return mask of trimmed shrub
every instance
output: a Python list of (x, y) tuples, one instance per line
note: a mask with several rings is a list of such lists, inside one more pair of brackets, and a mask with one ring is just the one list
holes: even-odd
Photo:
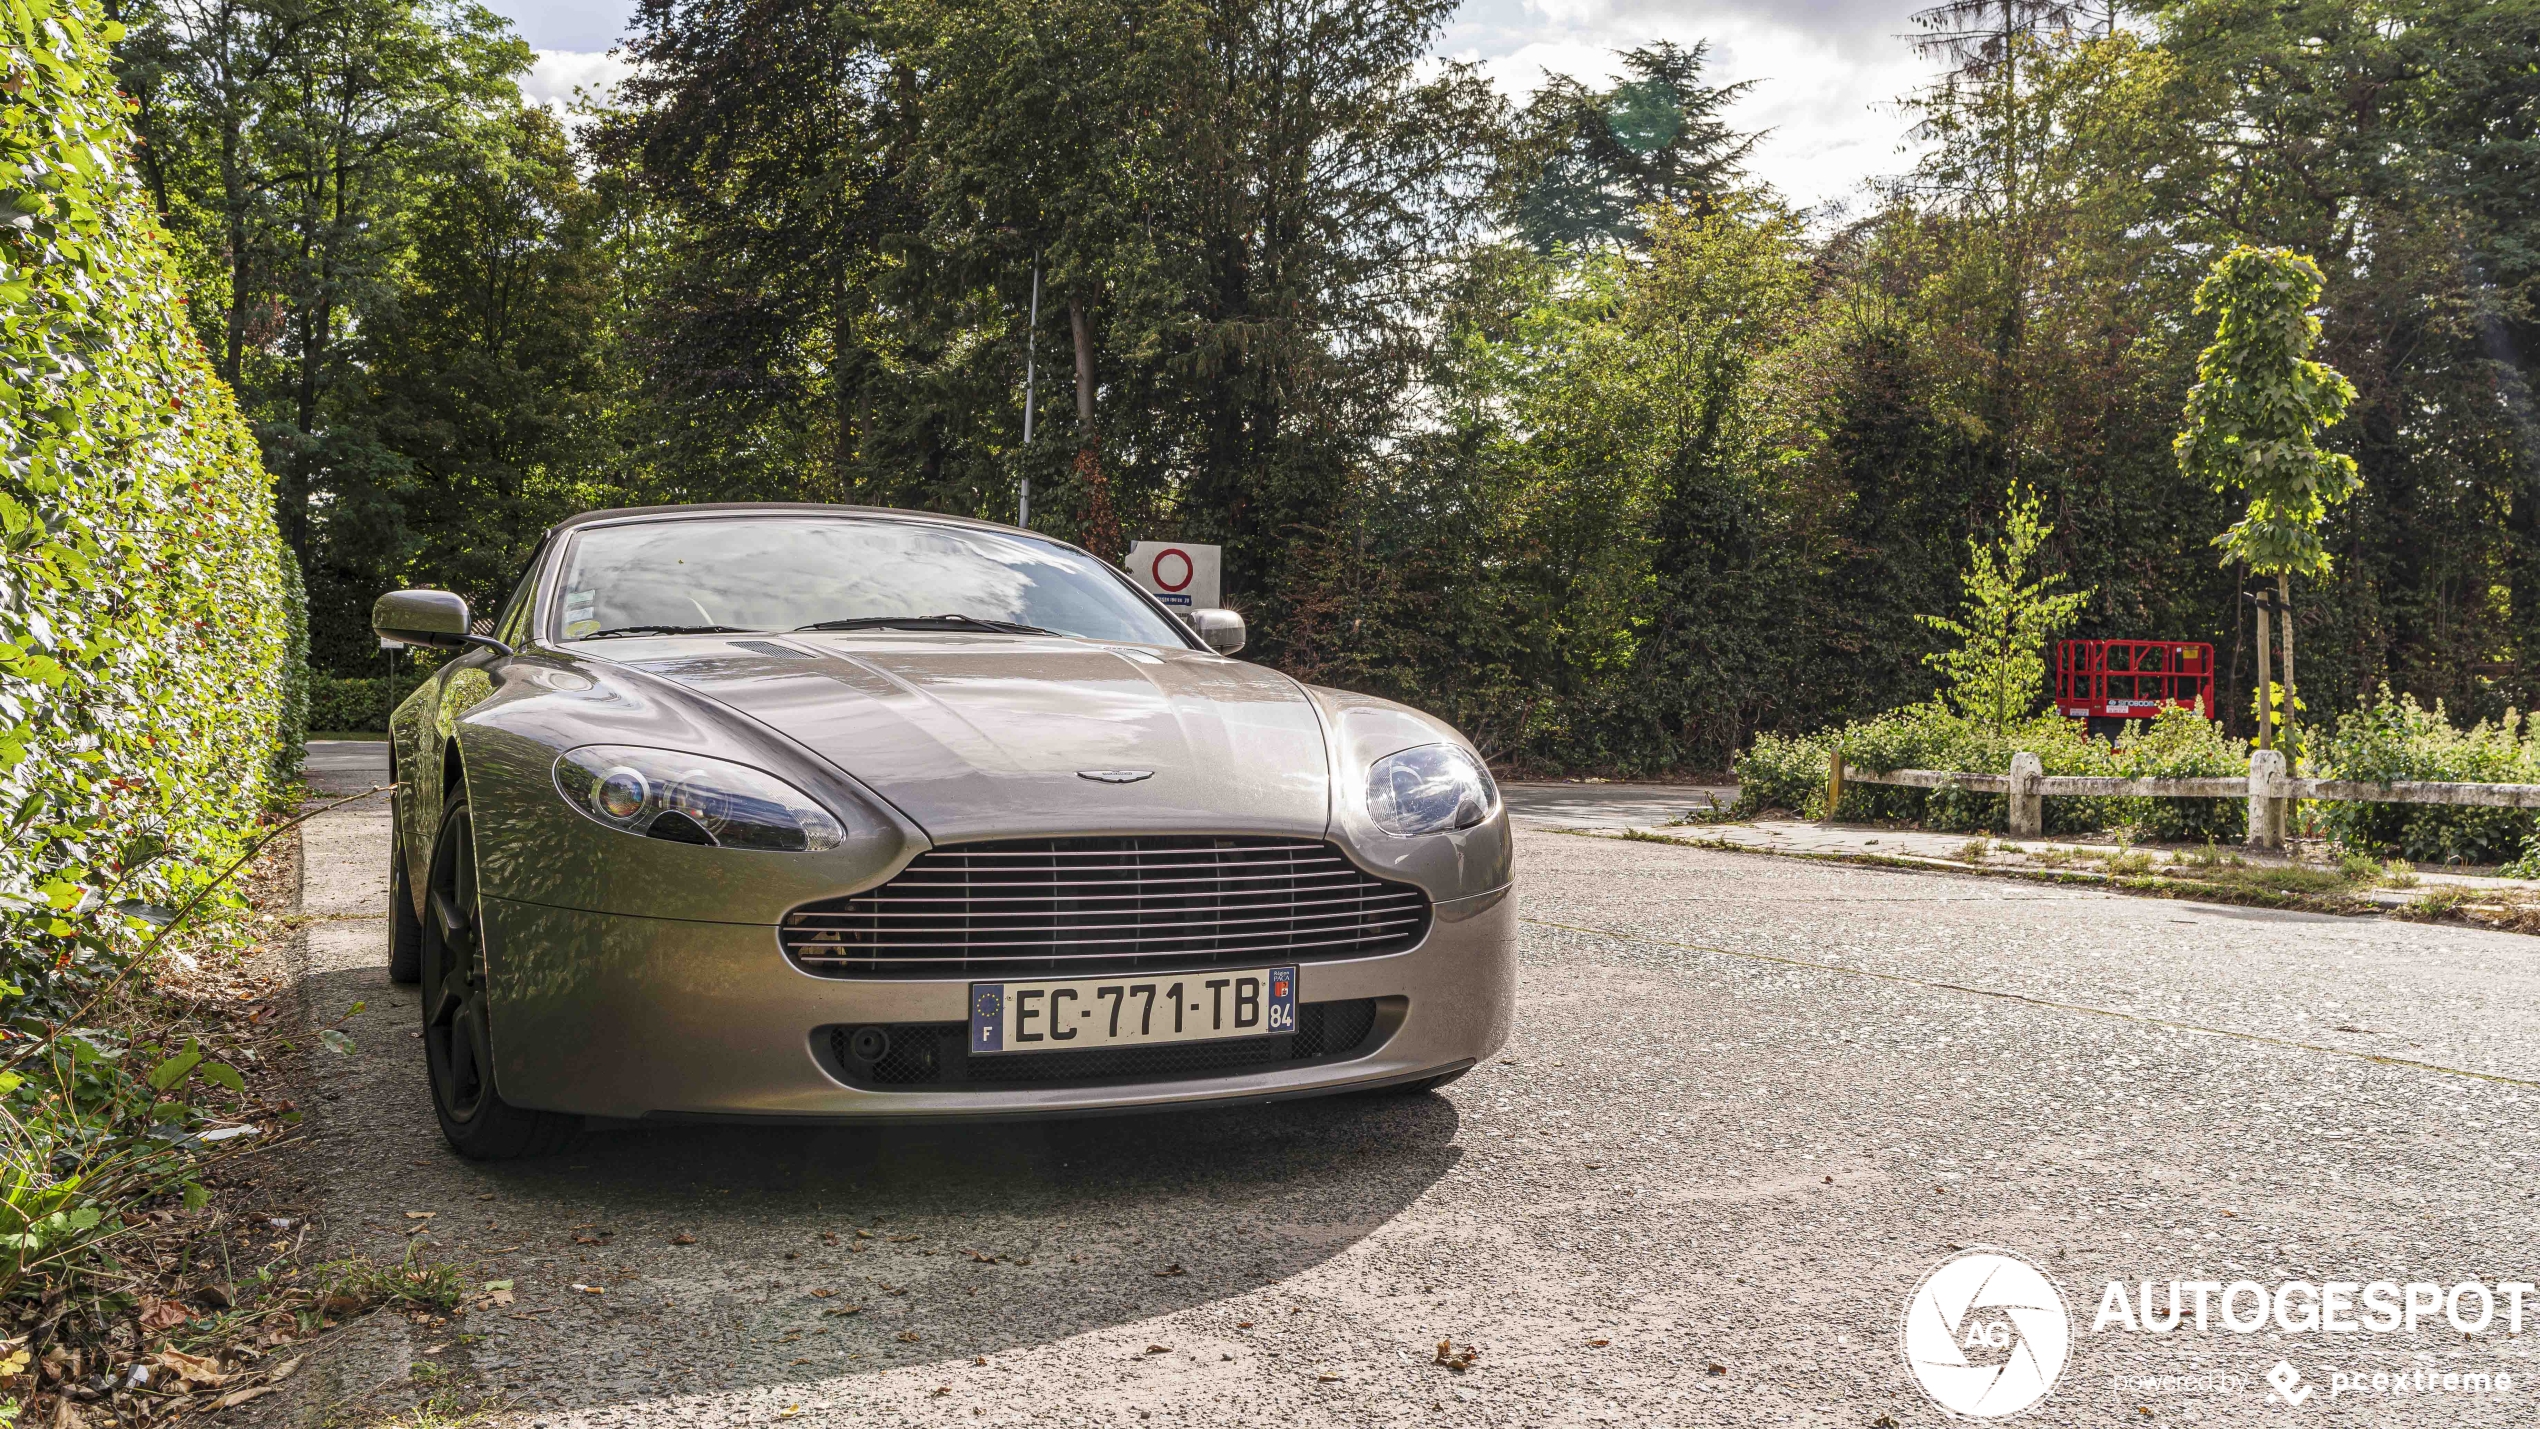
[(238, 848), (284, 768), (289, 715), (283, 681), (294, 606), (266, 478), (246, 424), (194, 341), (164, 235), (131, 166), (132, 141), (105, 47), (121, 35), (87, 0), (8, 0), (0, 15), (10, 83), (0, 88), (0, 487), (0, 957), (0, 1024), (26, 1030), (73, 1007), (138, 946), (144, 925), (115, 911), (122, 900), (180, 905)]
[[(2384, 782), (2407, 780), (2520, 783), (2540, 782), (2540, 747), (2526, 737), (2522, 720), (2510, 710), (2501, 722), (2481, 722), (2465, 730), (2452, 726), (2440, 701), (2429, 711), (2407, 695), (2394, 695), (2386, 684), (2376, 701), (2343, 714), (2319, 746), (2321, 764), (2335, 778)], [(2525, 851), (2540, 820), (2535, 811), (2471, 806), (2353, 803), (2319, 803), (2306, 806), (2319, 828), (2346, 848), (2418, 861), (2481, 865), (2507, 863)]]

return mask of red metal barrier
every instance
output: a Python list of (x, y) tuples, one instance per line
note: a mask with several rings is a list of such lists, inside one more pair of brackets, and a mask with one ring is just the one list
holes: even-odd
[(2201, 642), (2113, 640), (2066, 640), (2059, 643), (2055, 657), (2055, 703), (2060, 713), (2077, 718), (2146, 719), (2170, 704), (2195, 708), (2208, 720), (2216, 716), (2213, 686), (2214, 646)]

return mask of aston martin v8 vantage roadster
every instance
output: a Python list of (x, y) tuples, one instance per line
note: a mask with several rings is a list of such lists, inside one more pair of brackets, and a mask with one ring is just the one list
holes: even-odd
[(422, 986), (422, 1043), (441, 1129), (462, 1155), (512, 1157), (550, 1148), (583, 1124), (690, 1118), (804, 1122), (1033, 1116), (1227, 1103), (1442, 1083), (1494, 1052), (1510, 1027), (1514, 981), (1510, 830), (1496, 784), (1471, 744), (1445, 723), (1398, 703), (1309, 685), (1234, 658), (1246, 632), (1233, 611), (1172, 612), (1088, 552), (1021, 529), (902, 511), (800, 504), (602, 510), (555, 527), (499, 615), (481, 622), (450, 592), (401, 590), (378, 600), (373, 624), (384, 639), (453, 653), (394, 713), (391, 975)]

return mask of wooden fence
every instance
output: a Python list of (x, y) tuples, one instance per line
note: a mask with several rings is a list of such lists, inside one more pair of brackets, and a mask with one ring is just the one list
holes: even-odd
[(2037, 755), (2017, 752), (2007, 775), (1907, 769), (1883, 771), (1849, 770), (1839, 749), (1829, 759), (1828, 809), (1836, 808), (1845, 782), (2008, 795), (2010, 802), (2010, 833), (2033, 838), (2042, 832), (2045, 797), (2246, 798), (2249, 806), (2248, 844), (2281, 848), (2290, 804), (2298, 800), (2415, 803), (2540, 809), (2540, 785), (2437, 782), (2381, 782), (2290, 777), (2280, 750), (2253, 751), (2249, 776), (2146, 778), (2045, 775)]

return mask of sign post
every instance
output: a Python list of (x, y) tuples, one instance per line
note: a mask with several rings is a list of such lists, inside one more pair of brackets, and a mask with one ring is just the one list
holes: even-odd
[(1157, 600), (1188, 620), (1195, 610), (1221, 607), (1221, 546), (1179, 542), (1135, 541), (1123, 562), (1126, 570), (1137, 584), (1156, 596)]

